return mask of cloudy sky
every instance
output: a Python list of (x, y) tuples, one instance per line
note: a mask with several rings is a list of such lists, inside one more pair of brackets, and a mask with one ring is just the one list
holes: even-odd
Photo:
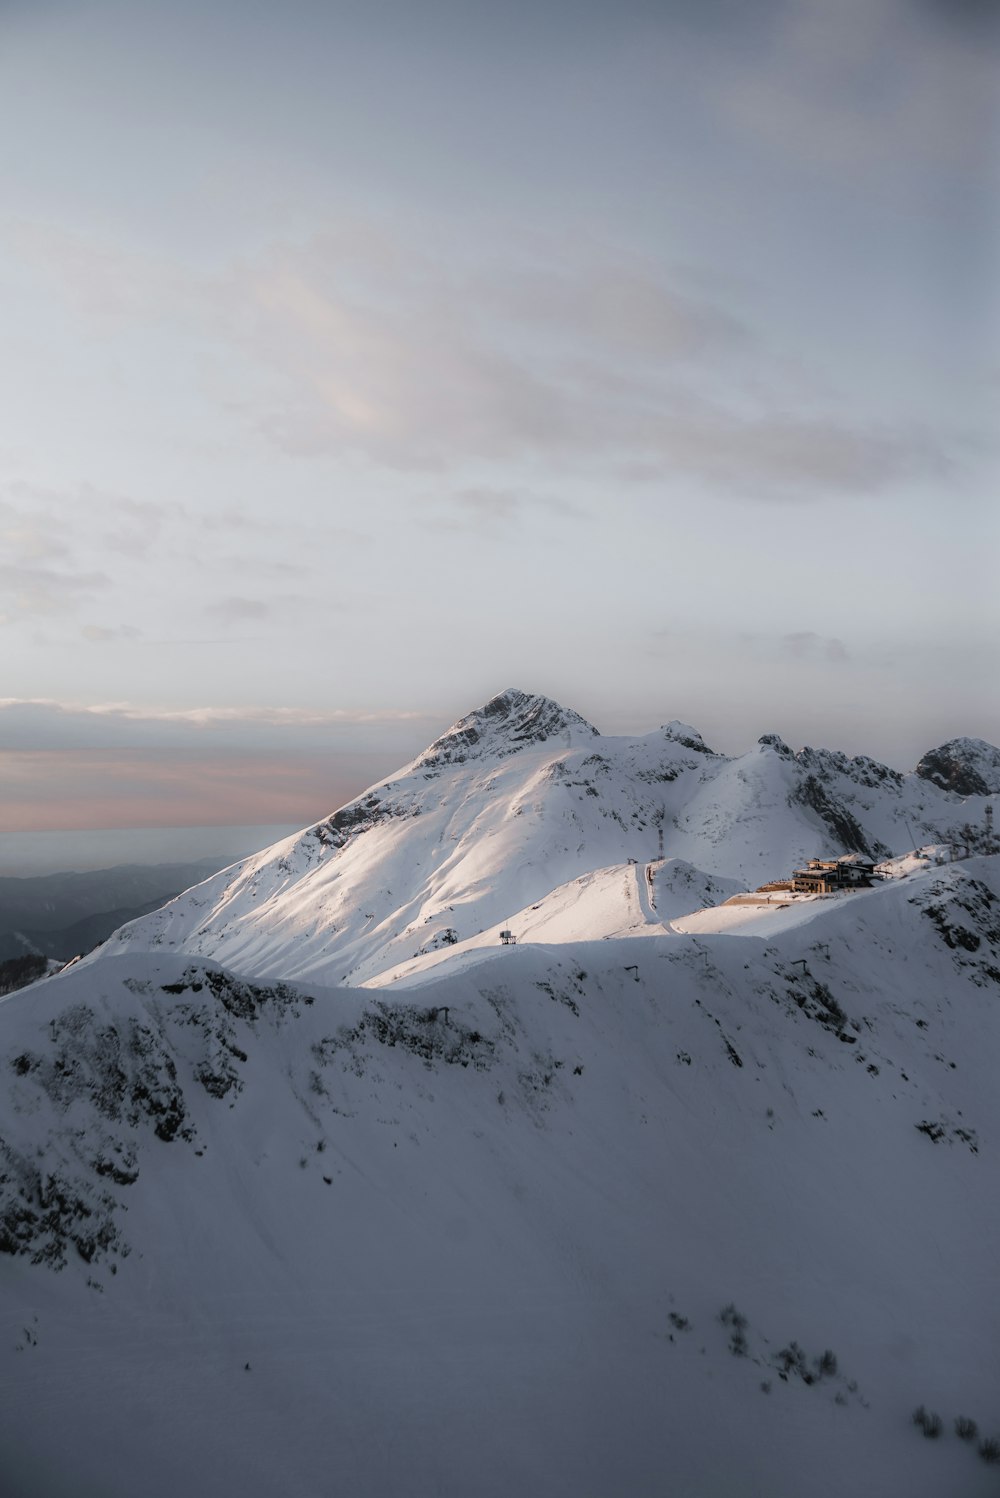
[(458, 716), (510, 684), (556, 696), (610, 732), (645, 731), (675, 716), (694, 723), (716, 747), (740, 751), (766, 731), (912, 765), (924, 748), (960, 732), (998, 740), (997, 461), (1000, 32), (991, 0), (425, 0), (229, 0), (0, 0), (0, 652), (0, 829), (312, 820), (415, 752)]

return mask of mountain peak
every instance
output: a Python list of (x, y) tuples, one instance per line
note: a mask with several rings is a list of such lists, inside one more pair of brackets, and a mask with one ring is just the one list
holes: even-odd
[(1000, 792), (1000, 749), (984, 740), (976, 738), (958, 737), (928, 751), (917, 764), (915, 773), (920, 777), (961, 796), (988, 795)]
[(705, 754), (714, 755), (715, 751), (711, 750), (705, 743), (701, 734), (690, 725), (679, 720), (672, 720), (661, 728), (664, 737), (685, 747)]
[(459, 720), (415, 761), (419, 767), (430, 768), (491, 756), (501, 757), (561, 736), (567, 744), (575, 737), (586, 739), (599, 736), (598, 730), (576, 713), (547, 697), (510, 688)]
[(780, 758), (792, 759), (796, 756), (786, 742), (776, 733), (767, 733), (758, 738), (758, 744), (764, 747), (772, 749)]

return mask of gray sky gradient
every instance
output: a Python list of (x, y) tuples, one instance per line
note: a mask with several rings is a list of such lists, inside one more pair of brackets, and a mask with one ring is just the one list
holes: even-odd
[[(558, 697), (610, 731), (642, 730), (680, 716), (724, 749), (740, 749), (765, 730), (912, 763), (930, 745), (962, 731), (1000, 740), (997, 680), (998, 137), (996, 8), (968, 0), (817, 0), (471, 4), (58, 3), (0, 7), (0, 410), (0, 636), (7, 698), (61, 705), (63, 741), (51, 742), (53, 715), (0, 709), (0, 749), (23, 758), (0, 782), (21, 827), (56, 795), (59, 757), (92, 748), (93, 709), (123, 704), (144, 736), (96, 747), (140, 756), (120, 813), (131, 817), (174, 753), (193, 767), (192, 821), (210, 800), (204, 728), (177, 713), (230, 713), (226, 752), (255, 762), (236, 821), (286, 821), (287, 804), (267, 806), (267, 765), (299, 756), (319, 797), (328, 753), (330, 807), (364, 764), (406, 757), (457, 715), (511, 683)], [(87, 794), (110, 816), (118, 791), (91, 778)], [(24, 754), (55, 754), (33, 790)], [(261, 744), (261, 713), (281, 709), (281, 733)], [(80, 767), (66, 758), (65, 807)]]

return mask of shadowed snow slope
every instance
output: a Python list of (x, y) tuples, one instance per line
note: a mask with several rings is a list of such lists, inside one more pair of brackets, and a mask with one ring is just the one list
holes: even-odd
[[(238, 1498), (351, 1493), (355, 1498), (664, 1495), (692, 1498), (936, 1498), (994, 1493), (995, 1473), (949, 1431), (953, 1415), (996, 1423), (998, 1194), (998, 860), (984, 858), (915, 875), (853, 901), (817, 902), (814, 920), (757, 942), (717, 934), (487, 948), (381, 991), (250, 982), (202, 958), (122, 949), (0, 1003), (3, 1141), (0, 1207), (0, 1450), (7, 1492), (49, 1498), (172, 1498), (181, 1490)], [(927, 1443), (909, 1420), (920, 1402), (946, 1418), (945, 1438)]]
[(584, 719), (548, 700), (511, 690), (466, 717), (407, 767), (315, 826), (209, 879), (156, 913), (124, 928), (112, 942), (119, 950), (175, 950), (218, 961), (248, 975), (360, 984), (424, 951), (476, 937), (584, 875), (635, 859), (641, 864), (657, 857), (660, 827), (666, 854), (714, 877), (754, 885), (783, 875), (806, 858), (847, 851), (902, 852), (918, 840), (941, 841), (964, 821), (982, 825), (984, 798), (967, 801), (917, 775), (904, 776), (871, 760), (806, 748), (796, 755), (773, 734), (737, 760), (711, 753), (693, 728), (674, 722), (659, 732), (635, 739), (602, 737)]

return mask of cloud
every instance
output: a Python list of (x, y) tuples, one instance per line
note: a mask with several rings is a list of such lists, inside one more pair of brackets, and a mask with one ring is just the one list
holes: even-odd
[(80, 554), (82, 550), (117, 553), (136, 560), (145, 556), (157, 546), (167, 524), (187, 519), (184, 507), (177, 502), (155, 503), (138, 500), (85, 482), (62, 489), (23, 480), (9, 480), (0, 488), (0, 541), (14, 558), (25, 562), (54, 561)]
[[(227, 536), (242, 533), (252, 537), (271, 538), (277, 525), (273, 513), (264, 517), (230, 506), (218, 511), (198, 514), (191, 522), (209, 534), (222, 533)], [(353, 527), (323, 523), (321, 527), (314, 518), (306, 526), (300, 528), (314, 538), (320, 534), (324, 547), (336, 546), (341, 547), (369, 546), (373, 544), (373, 536)], [(298, 567), (277, 561), (255, 558), (251, 564), (262, 567), (281, 568), (290, 571), (299, 571)], [(281, 515), (281, 529), (286, 534), (294, 526), (295, 518), (294, 513)]]
[(942, 30), (960, 36), (965, 43), (976, 48), (986, 46), (996, 50), (1000, 47), (1000, 13), (995, 0), (914, 0), (914, 10), (917, 15), (923, 14), (931, 22)]
[(441, 289), (401, 310), (391, 306), (391, 293), (382, 306), (356, 302), (289, 269), (277, 269), (246, 287), (253, 307), (254, 355), (281, 375), (286, 394), (261, 406), (256, 417), (257, 429), (284, 450), (298, 457), (353, 452), (400, 469), (442, 469), (472, 457), (501, 458), (573, 442), (579, 424), (570, 391), (525, 355), (510, 352), (464, 316), (460, 302)]
[(199, 296), (197, 283), (164, 258), (121, 247), (89, 235), (67, 231), (58, 224), (25, 218), (7, 218), (3, 224), (3, 245), (27, 265), (49, 272), (62, 297), (78, 314), (103, 327), (128, 327), (157, 320), (164, 306), (192, 306)]
[[(229, 412), (293, 457), (354, 457), (397, 470), (453, 472), (473, 462), (542, 461), (629, 478), (680, 473), (747, 495), (878, 492), (907, 478), (942, 476), (955, 460), (956, 439), (901, 423), (881, 425), (832, 405), (818, 377), (778, 396), (760, 376), (783, 367), (735, 307), (680, 286), (683, 277), (621, 252), (590, 249), (558, 254), (555, 246), (466, 266), (410, 243), (405, 257), (390, 233), (371, 225), (366, 236), (318, 234), (303, 244), (276, 243), (213, 276), (159, 267), (138, 256), (123, 275), (129, 290), (105, 312), (111, 320), (134, 317), (224, 345), (256, 379), (229, 401)], [(104, 515), (106, 545), (139, 551), (156, 545), (165, 511), (90, 491), (86, 507)], [(104, 256), (67, 247), (51, 232), (29, 243), (51, 272), (75, 285), (85, 265), (103, 285)], [(815, 51), (816, 38), (796, 34), (781, 45)], [(841, 51), (855, 45), (837, 29)], [(117, 275), (120, 252), (109, 256)]]
[(828, 637), (812, 631), (800, 631), (785, 634), (781, 638), (788, 655), (797, 660), (824, 660), (835, 663), (843, 663), (850, 659), (849, 653), (841, 640), (835, 637)]
[[(948, 441), (933, 432), (829, 412), (800, 378), (798, 399), (776, 400), (762, 388), (747, 402), (743, 365), (754, 374), (770, 360), (741, 319), (727, 309), (685, 296), (644, 268), (627, 265), (571, 267), (565, 271), (486, 272), (462, 278), (421, 262), (387, 287), (374, 282), (363, 293), (313, 246), (303, 250), (275, 249), (265, 267), (244, 281), (256, 359), (280, 373), (286, 393), (259, 406), (254, 423), (272, 441), (297, 456), (353, 452), (396, 468), (453, 470), (471, 461), (516, 461), (533, 457), (578, 468), (599, 463), (622, 476), (644, 468), (661, 476), (678, 471), (745, 494), (877, 492), (904, 479), (944, 474), (954, 461)], [(469, 490), (466, 515), (501, 507)], [(698, 392), (707, 383), (718, 393), (710, 400)]]
[(792, 413), (737, 419), (725, 410), (705, 406), (684, 416), (666, 415), (655, 433), (649, 433), (648, 452), (658, 448), (661, 467), (658, 477), (674, 469), (714, 482), (753, 498), (810, 498), (836, 493), (846, 496), (876, 493), (906, 479), (947, 476), (958, 467), (958, 460), (930, 433), (920, 428), (797, 415)]
[(441, 512), (431, 521), (421, 520), (421, 524), (430, 524), (437, 529), (463, 531), (485, 531), (497, 537), (513, 526), (518, 529), (511, 535), (514, 539), (535, 517), (580, 520), (587, 514), (580, 506), (562, 498), (483, 486), (466, 488), (439, 498), (437, 503)]
[(266, 620), (271, 614), (271, 606), (261, 600), (237, 596), (230, 596), (204, 608), (205, 614), (227, 622), (237, 623), (247, 621)]
[(102, 544), (111, 550), (134, 559), (145, 557), (157, 546), (167, 524), (171, 521), (186, 519), (186, 512), (179, 503), (173, 502), (156, 504), (98, 492), (90, 485), (83, 484), (80, 491), (80, 498), (86, 514), (96, 508), (103, 517), (98, 536)]
[[(372, 543), (361, 531), (327, 524), (305, 505), (288, 513), (258, 500), (237, 510), (227, 499), (217, 512), (172, 500), (147, 500), (84, 482), (59, 487), (15, 479), (0, 485), (0, 607), (14, 622), (30, 616), (79, 613), (85, 590), (94, 593), (102, 586), (114, 592), (118, 616), (131, 616), (129, 622), (114, 628), (91, 617), (81, 636), (93, 642), (126, 637), (133, 620), (142, 623), (144, 645), (155, 646), (191, 627), (198, 616), (231, 625), (286, 619), (293, 610), (310, 607), (309, 582), (324, 557)], [(350, 605), (350, 591), (340, 592), (334, 604), (324, 595), (323, 612)], [(216, 598), (219, 588), (238, 578), (242, 593)], [(185, 594), (190, 601), (181, 609), (177, 604)]]
[(989, 160), (996, 127), (995, 76), (996, 12), (989, 0), (853, 0), (800, 0), (773, 13), (775, 23), (762, 34), (763, 47), (737, 56), (717, 56), (707, 84), (720, 116), (786, 161), (795, 158), (825, 172), (851, 176), (855, 184), (881, 182), (891, 170), (896, 188), (901, 177), (930, 165), (980, 165)]
[(141, 638), (143, 632), (136, 627), (123, 624), (115, 627), (104, 627), (90, 624), (81, 627), (80, 634), (87, 640), (94, 643), (105, 643), (117, 640), (131, 641)]
[(665, 279), (662, 271), (638, 264), (599, 264), (567, 270), (539, 268), (511, 272), (474, 288), (476, 297), (506, 318), (564, 340), (574, 349), (584, 343), (603, 349), (614, 349), (645, 360), (687, 361), (717, 352), (742, 351), (756, 343), (748, 326), (730, 310), (683, 292)]
[(36, 515), (28, 514), (12, 505), (0, 500), (0, 542), (6, 555), (26, 564), (64, 560), (71, 556), (71, 549), (59, 532)]
[(441, 724), (428, 713), (398, 708), (349, 708), (326, 710), (271, 707), (197, 707), (186, 709), (155, 709), (119, 703), (82, 705), (46, 699), (0, 698), (0, 749), (125, 748), (194, 745), (210, 740), (223, 746), (330, 745), (349, 741), (360, 728), (378, 745), (380, 731), (389, 741), (412, 742), (414, 753), (426, 743), (425, 734), (440, 732)]
[(0, 564), (0, 593), (12, 602), (15, 616), (52, 616), (73, 611), (79, 604), (82, 597), (101, 591), (110, 586), (110, 580), (104, 572), (60, 570), (42, 566), (21, 566)]

